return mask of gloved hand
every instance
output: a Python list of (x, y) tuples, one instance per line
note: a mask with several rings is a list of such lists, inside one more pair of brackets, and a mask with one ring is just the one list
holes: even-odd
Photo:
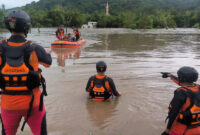
[(162, 78), (166, 78), (170, 76), (169, 75), (167, 75), (171, 73), (165, 72), (161, 72), (162, 76)]
[(165, 131), (160, 135), (169, 135), (169, 133), (166, 133)]

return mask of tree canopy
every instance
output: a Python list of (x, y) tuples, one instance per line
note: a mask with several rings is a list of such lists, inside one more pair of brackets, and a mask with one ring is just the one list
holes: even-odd
[[(31, 18), (33, 27), (54, 27), (58, 26), (62, 24), (68, 27), (74, 26), (79, 27), (89, 21), (94, 21), (98, 22), (96, 27), (112, 27), (137, 28), (147, 29), (156, 28), (172, 28), (179, 27), (183, 28), (194, 27), (199, 28), (200, 24), (200, 0), (109, 0), (109, 7), (110, 15), (106, 16), (105, 13), (105, 7), (108, 0), (45, 0), (41, 0), (38, 2), (33, 2), (21, 8), (29, 14)], [(0, 27), (4, 26), (2, 22), (5, 11), (0, 10)]]

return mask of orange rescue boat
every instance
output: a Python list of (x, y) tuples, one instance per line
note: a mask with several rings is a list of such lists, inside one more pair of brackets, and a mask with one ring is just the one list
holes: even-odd
[(85, 44), (87, 42), (84, 40), (72, 41), (58, 40), (59, 41), (52, 42), (51, 45), (53, 47), (63, 48), (68, 47), (79, 47)]

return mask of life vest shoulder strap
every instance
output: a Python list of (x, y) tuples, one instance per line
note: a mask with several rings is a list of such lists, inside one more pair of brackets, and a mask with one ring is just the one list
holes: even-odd
[[(26, 65), (29, 69), (33, 70), (32, 66), (29, 63), (30, 54), (32, 50), (30, 48), (31, 45), (33, 45), (33, 42), (28, 40), (24, 42), (20, 43), (13, 43), (11, 42), (9, 43), (7, 39), (6, 40), (2, 40), (2, 44), (0, 44), (0, 54), (2, 61), (0, 65), (0, 69), (3, 69), (1, 68), (5, 65), (7, 53), (5, 52), (10, 49), (9, 48), (10, 44), (13, 44), (15, 45), (12, 47), (16, 47), (20, 50), (17, 51), (24, 51), (20, 54), (23, 56), (24, 56), (24, 61)], [(11, 54), (10, 52), (9, 56)], [(21, 48), (18, 48), (19, 47)]]
[(105, 74), (104, 78), (100, 79), (95, 76), (97, 75), (94, 75), (92, 81), (93, 79), (93, 88), (97, 82), (101, 82), (104, 88), (107, 90), (106, 85), (105, 84), (107, 80), (108, 82), (108, 78)]
[(32, 45), (33, 45), (33, 42), (28, 40), (24, 41), (26, 42), (16, 43), (12, 42), (8, 42), (8, 39), (4, 39), (6, 40), (2, 40), (2, 42), (0, 44), (2, 47), (3, 48), (5, 48), (9, 45), (15, 47), (24, 47), (26, 49)]
[(30, 70), (34, 70), (29, 61), (31, 53), (33, 50), (29, 50), (29, 49), (34, 43), (32, 41), (28, 41), (27, 45), (28, 45), (26, 49), (25, 48), (25, 52), (24, 61), (26, 65)]
[(104, 81), (108, 80), (106, 75), (101, 79), (96, 77), (96, 75), (94, 75), (93, 78), (94, 81), (100, 80), (106, 82)]
[(200, 95), (200, 87), (198, 84), (198, 91), (194, 91), (186, 87), (182, 87), (180, 88), (186, 92), (187, 99), (188, 97), (190, 101), (190, 105), (184, 110), (187, 110), (185, 111), (190, 110), (191, 107), (195, 104), (196, 96), (195, 97), (196, 94)]
[(183, 90), (184, 91), (188, 94), (186, 95), (190, 94), (188, 95), (200, 92), (200, 85), (196, 85), (198, 86), (198, 91), (193, 91), (193, 90), (183, 86), (178, 89), (177, 91)]

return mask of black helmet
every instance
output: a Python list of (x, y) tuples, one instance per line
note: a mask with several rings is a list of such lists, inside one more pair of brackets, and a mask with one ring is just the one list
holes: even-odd
[(198, 78), (198, 74), (197, 70), (191, 67), (185, 66), (183, 67), (182, 67), (177, 71), (178, 77), (180, 82), (186, 82), (191, 83), (196, 82)]
[(100, 61), (96, 63), (96, 66), (97, 72), (105, 72), (107, 67), (106, 63), (104, 61)]
[(5, 15), (4, 20), (6, 27), (10, 32), (18, 32), (16, 33), (23, 32), (26, 36), (28, 32), (31, 24), (31, 20), (29, 16), (26, 12), (19, 10), (13, 10), (11, 11), (10, 11)]

